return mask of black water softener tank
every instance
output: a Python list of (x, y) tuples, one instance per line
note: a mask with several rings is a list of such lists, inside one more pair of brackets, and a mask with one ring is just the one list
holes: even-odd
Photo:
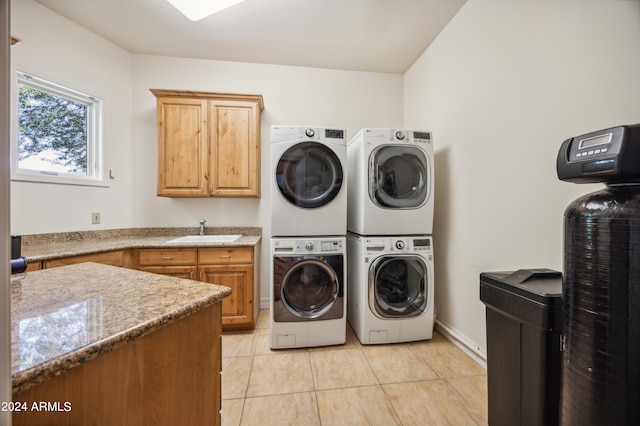
[(562, 144), (557, 161), (558, 179), (579, 183), (605, 182), (606, 189), (580, 197), (566, 208), (564, 220), (563, 327), (564, 348), (562, 366), (561, 425), (640, 425), (640, 124), (607, 129), (568, 139)]

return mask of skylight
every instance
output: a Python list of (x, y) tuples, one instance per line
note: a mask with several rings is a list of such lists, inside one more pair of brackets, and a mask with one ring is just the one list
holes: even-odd
[(225, 9), (235, 5), (244, 1), (245, 0), (166, 0), (189, 19), (193, 21), (197, 21)]

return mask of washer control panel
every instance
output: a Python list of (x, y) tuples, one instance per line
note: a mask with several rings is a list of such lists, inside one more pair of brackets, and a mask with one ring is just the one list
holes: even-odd
[(391, 253), (428, 252), (432, 250), (432, 237), (425, 236), (423, 237), (388, 237), (364, 238), (365, 248), (366, 253), (371, 255), (382, 252)]
[(432, 133), (428, 131), (402, 130), (375, 128), (362, 129), (365, 144), (397, 143), (408, 144), (430, 144), (432, 141)]

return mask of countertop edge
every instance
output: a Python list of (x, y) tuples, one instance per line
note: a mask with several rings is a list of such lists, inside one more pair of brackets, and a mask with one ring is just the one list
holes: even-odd
[[(41, 253), (38, 246), (25, 247), (23, 254), (27, 260), (35, 262), (73, 256), (92, 254), (108, 251), (132, 249), (157, 248), (213, 248), (236, 247), (252, 247), (258, 245), (261, 240), (262, 236), (244, 235), (237, 240), (232, 242), (202, 243), (195, 242), (181, 243), (168, 243), (167, 241), (176, 237), (146, 237), (124, 238), (110, 240), (92, 241), (68, 242), (56, 244), (47, 244), (47, 253)], [(69, 247), (73, 245), (77, 245), (77, 247)]]
[(143, 323), (119, 333), (58, 357), (52, 360), (21, 371), (12, 375), (12, 393), (17, 394), (46, 381), (82, 364), (87, 362), (148, 334), (219, 302), (232, 293), (231, 288), (220, 286), (220, 290), (215, 294), (182, 307), (153, 320)]

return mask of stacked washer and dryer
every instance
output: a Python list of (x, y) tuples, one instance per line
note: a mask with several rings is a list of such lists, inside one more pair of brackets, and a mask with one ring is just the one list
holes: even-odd
[(348, 321), (362, 344), (396, 343), (431, 339), (434, 323), (434, 303), (433, 240), (431, 235), (433, 226), (433, 148), (431, 132), (387, 129), (362, 129), (347, 145), (348, 194), (347, 236), (348, 260)]
[(347, 209), (346, 142), (344, 129), (292, 126), (271, 126), (271, 194), (270, 285), (270, 320), (271, 348), (278, 349), (344, 344), (346, 340), (346, 225)]

